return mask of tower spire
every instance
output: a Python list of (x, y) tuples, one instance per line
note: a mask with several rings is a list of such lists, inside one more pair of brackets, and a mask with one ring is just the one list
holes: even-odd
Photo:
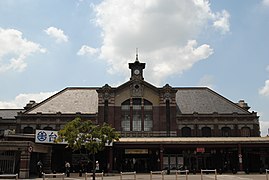
[(143, 80), (143, 69), (145, 69), (145, 63), (143, 63), (139, 62), (138, 57), (138, 48), (136, 48), (136, 57), (135, 62), (131, 63), (129, 63), (129, 69), (131, 69), (131, 78), (129, 79), (133, 80), (131, 79), (136, 79), (136, 80), (138, 79)]
[(138, 59), (138, 48), (136, 48), (136, 61), (140, 61)]

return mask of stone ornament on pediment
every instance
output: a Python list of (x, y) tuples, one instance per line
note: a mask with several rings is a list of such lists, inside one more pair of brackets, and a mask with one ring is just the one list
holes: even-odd
[(106, 84), (102, 87), (101, 91), (103, 100), (109, 100), (111, 97), (113, 92), (112, 91), (111, 85), (110, 87), (108, 84)]
[(169, 92), (165, 92), (163, 96), (165, 102), (166, 101), (168, 100), (171, 101), (171, 94)]
[(139, 83), (134, 83), (130, 86), (131, 96), (134, 97), (142, 97), (143, 95), (143, 85)]
[(163, 88), (162, 93), (163, 91), (163, 97), (164, 101), (168, 101), (167, 100), (171, 101), (172, 95), (171, 96), (172, 88), (169, 84), (166, 84)]
[(103, 99), (105, 100), (109, 100), (110, 99), (110, 95), (109, 92), (105, 92), (104, 94), (103, 92)]

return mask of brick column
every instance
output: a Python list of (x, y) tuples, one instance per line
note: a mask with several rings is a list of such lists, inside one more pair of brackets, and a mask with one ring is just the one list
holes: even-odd
[(243, 160), (242, 155), (241, 144), (238, 144), (238, 155), (239, 167), (239, 171), (243, 171), (243, 165), (242, 158)]
[(51, 148), (48, 153), (46, 153), (42, 156), (43, 158), (42, 157), (43, 165), (43, 171), (46, 173), (51, 173), (52, 172), (51, 167), (51, 157), (52, 155)]
[(30, 158), (30, 151), (29, 153), (27, 147), (26, 149), (21, 151), (20, 161), (20, 165), (19, 178), (23, 179), (28, 178), (29, 178), (29, 174)]
[(164, 169), (163, 168), (163, 149), (164, 151), (163, 145), (160, 145), (160, 156), (159, 154), (160, 158), (159, 156), (160, 160), (160, 170)]
[(109, 147), (109, 153), (108, 151), (109, 155), (109, 159), (108, 166), (107, 169), (108, 167), (108, 173), (111, 173), (113, 168), (113, 151), (112, 147)]

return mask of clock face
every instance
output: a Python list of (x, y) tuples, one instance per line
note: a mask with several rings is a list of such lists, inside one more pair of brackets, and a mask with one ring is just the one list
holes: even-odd
[(135, 69), (134, 72), (134, 74), (138, 75), (140, 72), (138, 69)]

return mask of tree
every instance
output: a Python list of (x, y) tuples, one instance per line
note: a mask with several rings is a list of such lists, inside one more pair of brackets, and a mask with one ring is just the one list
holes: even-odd
[(93, 157), (93, 180), (95, 180), (95, 173), (96, 169), (95, 164), (95, 154), (96, 154), (104, 149), (106, 143), (111, 143), (114, 141), (118, 141), (120, 136), (118, 132), (108, 124), (104, 123), (103, 125), (99, 125), (93, 124), (93, 122), (89, 120), (82, 120), (82, 119), (78, 117), (73, 120), (67, 123), (64, 127), (64, 128), (59, 131), (59, 137), (57, 141), (59, 142), (63, 140), (63, 139), (67, 142), (67, 146), (75, 151), (75, 150), (79, 150), (84, 148), (89, 151), (90, 155), (91, 153)]

